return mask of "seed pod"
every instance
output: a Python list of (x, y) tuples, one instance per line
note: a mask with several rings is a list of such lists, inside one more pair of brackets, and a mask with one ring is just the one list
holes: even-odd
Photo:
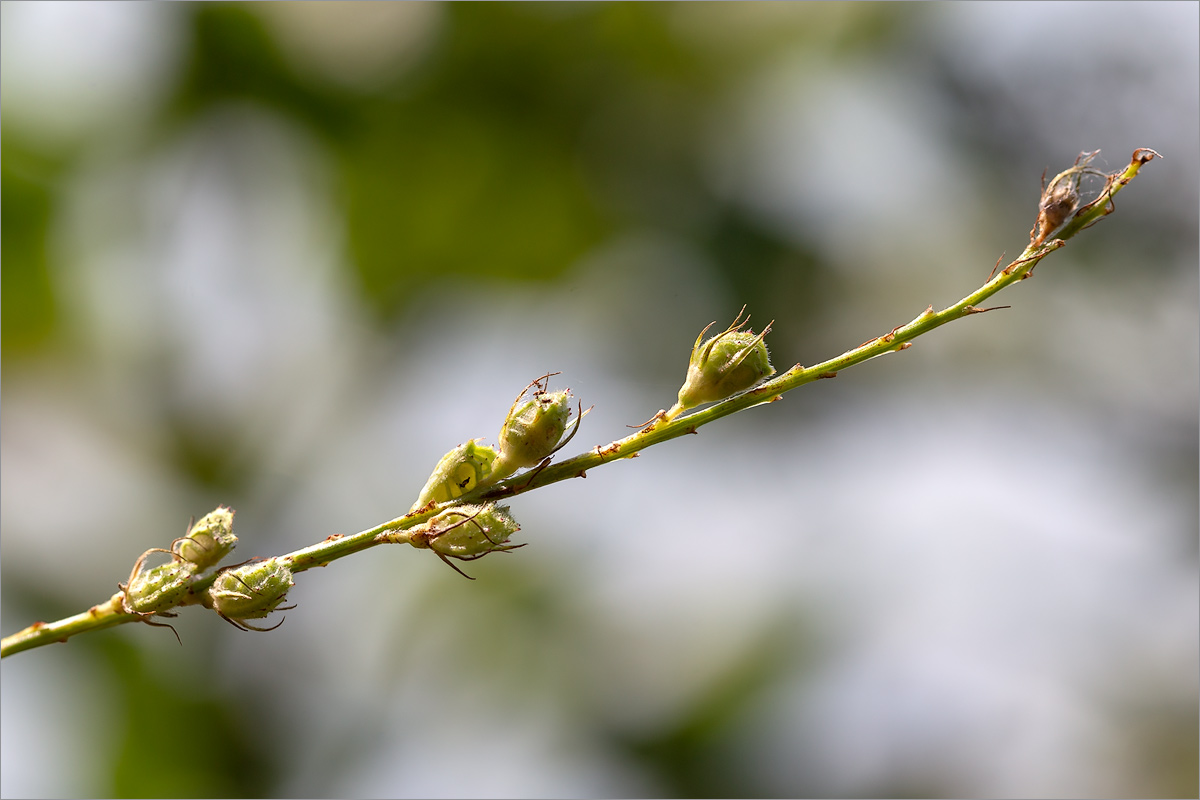
[(748, 389), (776, 371), (771, 365), (764, 338), (771, 328), (769, 323), (759, 335), (740, 329), (749, 319), (742, 321), (740, 313), (731, 326), (721, 333), (701, 344), (701, 340), (711, 324), (702, 331), (694, 344), (685, 381), (678, 394), (678, 403), (665, 415), (671, 420), (683, 411), (707, 403), (721, 400)]
[(491, 503), (481, 506), (464, 505), (443, 512), (427, 522), (423, 533), (409, 537), (416, 547), (426, 547), (446, 556), (462, 559), (474, 559), (498, 549), (509, 549), (513, 546), (505, 545), (510, 537), (521, 529), (507, 507)]
[(264, 618), (279, 607), (294, 584), (291, 570), (277, 557), (221, 571), (207, 591), (205, 604), (229, 622), (242, 629), (267, 630), (246, 624), (244, 620)]
[(182, 559), (190, 564), (195, 571), (202, 571), (220, 562), (235, 546), (237, 538), (232, 532), (233, 510), (222, 506), (206, 515), (190, 527), (186, 536), (176, 540), (173, 544), (172, 551)]
[(145, 559), (153, 552), (170, 552), (157, 548), (145, 551), (135, 564), (128, 582), (121, 586), (123, 593), (122, 605), (125, 612), (145, 617), (157, 614), (172, 616), (168, 612), (182, 601), (186, 595), (193, 575), (191, 565), (172, 556), (170, 562), (143, 570)]
[[(492, 466), (491, 481), (497, 481), (521, 469), (535, 466), (558, 450), (567, 441), (563, 439), (570, 416), (571, 392), (567, 390), (552, 393), (545, 391), (550, 374), (527, 385), (511, 406), (498, 438), (498, 457)], [(535, 386), (538, 390), (526, 398), (527, 392)]]
[(477, 443), (482, 440), (476, 439), (460, 445), (445, 455), (439, 462), (427, 481), (411, 511), (423, 508), (431, 502), (441, 503), (457, 498), (483, 484), (490, 482), (491, 467), (497, 456), (496, 450), (488, 446)]
[(521, 529), (509, 512), (508, 507), (489, 503), (484, 505), (465, 505), (444, 511), (419, 527), (407, 532), (406, 540), (415, 547), (433, 550), (442, 560), (465, 577), (470, 578), (447, 559), (467, 561), (478, 559), (493, 551), (504, 552), (524, 546), (507, 544), (510, 537)]

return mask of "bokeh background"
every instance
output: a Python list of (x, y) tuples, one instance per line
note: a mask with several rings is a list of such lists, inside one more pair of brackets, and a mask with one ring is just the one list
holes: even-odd
[(527, 549), (469, 564), (470, 584), (425, 552), (383, 547), (300, 576), (282, 628), (242, 634), (202, 609), (187, 609), (171, 632), (129, 625), (3, 660), (1, 787), (5, 796), (1196, 796), (1198, 737), (1198, 7), (1195, 3), (739, 4), (4, 3), (2, 9), (2, 632), (77, 612), (110, 596), (143, 549), (163, 546), (219, 502), (237, 509), (238, 556), (274, 555), (403, 514), (442, 453), (472, 436), (493, 439), (516, 392), (547, 370), (594, 409), (568, 454), (617, 438), (674, 400), (696, 332), (747, 305), (758, 326), (772, 319), (775, 364), (816, 363), (978, 287), (1001, 252), (1019, 253), (1035, 216), (1040, 177), (1099, 147), (1103, 168), (1122, 168), (1136, 146), (1162, 151), (1103, 220), (998, 300), (1014, 308), (958, 322), (892, 354), (643, 454), (513, 501)]

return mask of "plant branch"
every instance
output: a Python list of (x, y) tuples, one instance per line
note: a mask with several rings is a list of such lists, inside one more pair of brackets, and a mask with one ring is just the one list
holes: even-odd
[[(1030, 276), (1040, 260), (1064, 246), (1068, 240), (1114, 210), (1113, 198), (1137, 175), (1141, 167), (1160, 154), (1145, 148), (1137, 149), (1124, 171), (1104, 176), (1106, 184), (1093, 201), (1077, 208), (1079, 180), (1085, 175), (1100, 174), (1088, 165), (1095, 153), (1083, 153), (1074, 166), (1055, 177), (1043, 192), (1038, 218), (1028, 246), (1020, 256), (959, 301), (935, 313), (931, 305), (911, 321), (825, 362), (807, 368), (798, 364), (751, 389), (703, 409), (669, 420), (663, 411), (636, 433), (553, 465), (548, 458), (536, 468), (498, 483), (480, 486), (444, 503), (433, 503), (359, 533), (343, 536), (337, 533), (320, 542), (273, 559), (294, 573), (320, 566), (380, 544), (403, 542), (423, 547), (440, 533), (428, 530), (427, 521), (449, 508), (511, 497), (570, 478), (585, 477), (587, 471), (614, 460), (632, 458), (645, 448), (698, 431), (699, 427), (731, 414), (780, 399), (783, 393), (819, 379), (834, 377), (841, 371), (881, 355), (906, 350), (914, 339), (950, 322), (991, 310), (980, 305), (1002, 290)], [(136, 621), (150, 622), (149, 616), (128, 611), (123, 591), (86, 612), (51, 623), (39, 622), (1, 641), (0, 657), (56, 642), (63, 642), (76, 634)], [(186, 593), (175, 605), (212, 604), (207, 593), (221, 572), (190, 577)]]

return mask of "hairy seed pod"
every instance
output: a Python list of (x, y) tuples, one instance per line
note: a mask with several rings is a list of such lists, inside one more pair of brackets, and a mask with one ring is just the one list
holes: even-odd
[(238, 538), (232, 532), (233, 510), (222, 506), (206, 515), (190, 527), (187, 534), (173, 543), (172, 551), (182, 559), (190, 564), (195, 571), (202, 571), (220, 562), (235, 546)]
[(509, 512), (508, 507), (489, 503), (484, 505), (464, 505), (442, 512), (409, 535), (409, 540), (415, 547), (431, 549), (442, 555), (465, 560), (472, 560), (495, 550), (506, 550), (514, 547), (506, 544), (511, 536), (521, 529)]
[(499, 438), (500, 457), (508, 459), (520, 469), (534, 466), (553, 452), (565, 432), (570, 415), (570, 390), (551, 393), (542, 392), (514, 407), (505, 422)]
[(406, 541), (414, 547), (431, 550), (443, 561), (462, 576), (474, 580), (449, 560), (472, 561), (494, 552), (504, 552), (525, 546), (508, 544), (508, 539), (520, 529), (507, 508), (491, 503), (482, 505), (461, 505), (442, 512), (422, 525), (407, 531), (385, 534), (381, 541)]
[(448, 453), (441, 459), (428, 479), (417, 500), (410, 510), (414, 511), (424, 507), (431, 502), (444, 502), (457, 498), (490, 481), (492, 465), (498, 453), (491, 447), (478, 443), (482, 440), (476, 439), (460, 445)]
[[(511, 407), (498, 438), (498, 457), (492, 466), (492, 481), (499, 480), (521, 469), (535, 466), (551, 455), (565, 443), (562, 439), (568, 425), (572, 395), (569, 390), (550, 393), (545, 390), (550, 374), (528, 385), (521, 393)], [(535, 386), (537, 391), (527, 397), (527, 393)]]
[(281, 606), (294, 582), (291, 570), (277, 557), (221, 571), (207, 591), (207, 606), (239, 628), (261, 630), (245, 624), (243, 620), (263, 618)]
[(127, 584), (123, 585), (123, 608), (128, 613), (144, 616), (162, 614), (179, 605), (186, 595), (193, 575), (191, 565), (174, 557), (168, 563), (143, 569), (145, 559), (153, 552), (170, 552), (156, 548), (145, 552), (136, 562)]
[(730, 327), (701, 344), (701, 340), (711, 325), (705, 328), (697, 338), (690, 357), (686, 379), (678, 394), (678, 401), (671, 416), (702, 404), (721, 400), (748, 389), (776, 371), (771, 365), (764, 338), (770, 330), (770, 324), (758, 335), (740, 329), (749, 319), (742, 321), (740, 314)]

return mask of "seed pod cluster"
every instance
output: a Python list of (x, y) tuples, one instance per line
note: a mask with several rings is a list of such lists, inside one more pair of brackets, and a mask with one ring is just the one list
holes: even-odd
[[(443, 456), (427, 480), (410, 512), (428, 511), (434, 505), (455, 500), (478, 488), (494, 484), (522, 469), (532, 468), (544, 463), (574, 435), (583, 412), (571, 422), (571, 394), (569, 390), (548, 392), (548, 382), (554, 373), (548, 373), (527, 385), (512, 404), (498, 436), (498, 449), (488, 446), (475, 439), (458, 446)], [(465, 576), (449, 559), (473, 560), (494, 551), (507, 551), (523, 545), (508, 545), (507, 540), (520, 529), (507, 508), (488, 503), (481, 505), (460, 505), (444, 510), (418, 527), (396, 533), (381, 534), (380, 541), (406, 541), (416, 547), (433, 550), (443, 561)], [(572, 424), (576, 427), (564, 438), (567, 430)]]
[[(444, 503), (458, 498), (480, 487), (496, 483), (520, 470), (539, 465), (568, 442), (578, 429), (579, 416), (574, 422), (570, 421), (570, 404), (572, 396), (569, 390), (549, 392), (547, 386), (552, 373), (535, 380), (523, 389), (510, 408), (498, 438), (498, 449), (483, 444), (481, 439), (471, 440), (453, 449), (441, 459), (427, 480), (409, 513), (424, 509), (432, 503)], [(567, 428), (576, 425), (569, 436), (564, 437)]]
[[(150, 616), (175, 616), (169, 611), (186, 600), (193, 581), (198, 574), (215, 565), (234, 548), (238, 538), (232, 533), (233, 510), (222, 506), (211, 512), (189, 527), (188, 533), (172, 542), (171, 549), (153, 548), (142, 554), (135, 563), (128, 581), (120, 585), (123, 611), (137, 615), (148, 621)], [(170, 562), (146, 568), (145, 563), (151, 555), (160, 552), (171, 556)]]

